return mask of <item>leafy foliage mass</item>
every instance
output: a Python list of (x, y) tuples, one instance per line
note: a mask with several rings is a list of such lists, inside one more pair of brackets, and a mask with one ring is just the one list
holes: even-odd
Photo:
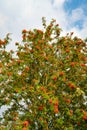
[(4, 112), (2, 117), (0, 117), (0, 130), (86, 130), (87, 126), (87, 68), (87, 46), (86, 42), (79, 38), (73, 36), (73, 32), (64, 36), (60, 35), (61, 30), (55, 20), (53, 18), (49, 25), (46, 25), (46, 21), (45, 18), (42, 18), (43, 30), (35, 29), (27, 31), (28, 30), (22, 30), (22, 44), (18, 43), (19, 42), (15, 43), (16, 47), (17, 45), (16, 56), (14, 56), (15, 52), (14, 50), (8, 51), (7, 52), (6, 47), (10, 42), (9, 33), (4, 40), (0, 40), (0, 107), (6, 106), (7, 109)]

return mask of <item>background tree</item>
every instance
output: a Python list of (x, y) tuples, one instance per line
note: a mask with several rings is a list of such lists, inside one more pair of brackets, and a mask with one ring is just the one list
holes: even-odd
[(22, 44), (16, 43), (17, 48), (16, 53), (16, 57), (14, 57), (15, 52), (12, 50), (8, 52), (6, 49), (7, 44), (10, 42), (9, 33), (4, 40), (0, 40), (0, 48), (1, 46), (0, 55), (0, 107), (7, 106), (7, 110), (3, 113), (3, 117), (1, 121), (1, 129), (17, 130), (21, 129), (26, 130), (66, 130), (85, 130), (87, 126), (87, 80), (87, 46), (86, 42), (81, 39), (77, 37), (73, 37), (73, 32), (64, 36), (60, 36), (61, 29), (53, 18), (49, 25), (46, 25), (46, 21), (45, 18), (42, 18), (43, 30), (35, 29), (29, 31), (25, 30), (22, 31), (22, 40), (23, 38)]

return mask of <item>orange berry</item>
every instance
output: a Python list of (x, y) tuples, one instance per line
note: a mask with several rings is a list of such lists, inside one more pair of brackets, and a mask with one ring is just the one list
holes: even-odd
[(22, 30), (22, 33), (26, 33), (27, 32), (24, 28), (24, 30)]
[(18, 93), (18, 90), (16, 88), (15, 92)]
[(38, 46), (36, 46), (36, 49), (40, 50), (40, 47)]
[(59, 102), (58, 101), (57, 99), (54, 104), (54, 105), (58, 107)]
[(15, 117), (12, 119), (15, 121), (18, 119)]
[(7, 75), (10, 76), (12, 75), (12, 72), (8, 72)]
[(67, 103), (71, 103), (71, 100), (69, 99), (66, 100)]
[(31, 49), (30, 48), (30, 52), (33, 53), (35, 51)]
[(48, 57), (45, 57), (45, 60), (48, 60)]
[(76, 88), (74, 87), (76, 86), (72, 83), (68, 83), (68, 86), (72, 89)]
[(27, 39), (26, 38), (26, 35), (25, 34), (22, 36), (23, 40)]
[(74, 115), (73, 114), (73, 110), (70, 110), (70, 116)]
[(59, 75), (62, 76), (64, 75), (64, 72), (60, 72)]
[(71, 50), (66, 50), (67, 53), (71, 52), (69, 51)]
[(59, 112), (58, 108), (55, 108), (54, 111), (54, 113), (58, 113)]
[(21, 60), (17, 60), (17, 61), (19, 65), (22, 61)]
[(83, 119), (87, 121), (87, 116), (85, 115), (84, 114)]
[(22, 90), (25, 90), (26, 89), (25, 85), (23, 88), (22, 86)]
[(29, 124), (29, 122), (28, 121), (24, 121), (23, 124), (24, 126), (28, 126)]
[(25, 69), (27, 71), (29, 71), (30, 69), (27, 65)]
[(52, 99), (49, 99), (49, 103), (52, 104)]
[(54, 77), (53, 80), (56, 81), (57, 79), (57, 77)]
[(77, 122), (77, 125), (80, 126), (80, 122)]
[(43, 87), (43, 86), (39, 89), (43, 91), (46, 89)]
[(2, 74), (2, 70), (0, 70), (0, 74)]
[(73, 113), (73, 110), (70, 110), (70, 113)]
[(79, 42), (78, 40), (76, 44), (78, 45), (83, 43), (82, 40), (79, 40)]
[(41, 111), (43, 110), (43, 106), (41, 106), (37, 109)]
[(73, 62), (71, 62), (71, 66), (74, 67), (75, 65), (75, 63)]
[(85, 56), (84, 61), (87, 61), (87, 58)]
[(27, 130), (27, 128), (25, 127), (21, 130)]
[(82, 63), (81, 66), (83, 67), (87, 66), (86, 65)]
[(42, 121), (44, 119), (41, 117), (38, 119)]

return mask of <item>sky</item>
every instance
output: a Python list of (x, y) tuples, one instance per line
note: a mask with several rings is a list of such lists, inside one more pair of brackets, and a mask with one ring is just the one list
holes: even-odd
[[(11, 38), (13, 39), (11, 43), (8, 47), (9, 51), (10, 49), (14, 49), (15, 47), (14, 43), (22, 40), (21, 37), (21, 32), (23, 29), (30, 30), (28, 29), (38, 28), (42, 29), (42, 17), (46, 17), (47, 23), (49, 23), (53, 17), (53, 19), (55, 19), (62, 29), (62, 35), (66, 35), (66, 33), (70, 32), (74, 32), (74, 36), (75, 35), (83, 39), (87, 37), (87, 0), (0, 0), (0, 39), (3, 39), (6, 35), (7, 33), (11, 33)], [(2, 108), (0, 111), (0, 115), (4, 109)]]
[(9, 48), (10, 49), (14, 48), (14, 42), (21, 41), (21, 31), (24, 29), (28, 30), (30, 29), (37, 28), (42, 29), (42, 17), (46, 17), (47, 23), (49, 23), (53, 17), (53, 19), (55, 19), (62, 29), (62, 35), (65, 35), (66, 33), (74, 31), (74, 35), (82, 38), (83, 39), (87, 37), (87, 0), (0, 0), (0, 39), (3, 39), (6, 35), (7, 33), (11, 33), (11, 37), (13, 40), (13, 44), (10, 45)]

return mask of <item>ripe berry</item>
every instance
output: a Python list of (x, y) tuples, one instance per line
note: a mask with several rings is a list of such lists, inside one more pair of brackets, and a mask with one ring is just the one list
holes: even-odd
[(28, 121), (24, 121), (23, 124), (24, 126), (28, 126), (29, 124), (29, 122)]

